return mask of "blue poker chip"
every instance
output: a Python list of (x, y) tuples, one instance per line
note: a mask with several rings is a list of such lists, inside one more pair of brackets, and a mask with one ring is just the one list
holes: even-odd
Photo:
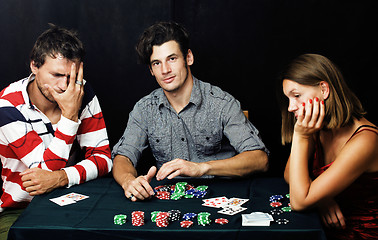
[(182, 218), (185, 220), (190, 220), (194, 219), (197, 215), (196, 213), (185, 213)]
[(199, 198), (203, 198), (206, 194), (208, 192), (204, 191), (200, 191), (198, 190), (194, 192), (193, 195), (194, 197)]
[(284, 198), (283, 195), (273, 195), (269, 198), (270, 202), (275, 202), (280, 201)]
[(189, 189), (191, 190), (187, 190), (185, 193), (189, 195), (192, 195), (195, 191), (195, 189)]

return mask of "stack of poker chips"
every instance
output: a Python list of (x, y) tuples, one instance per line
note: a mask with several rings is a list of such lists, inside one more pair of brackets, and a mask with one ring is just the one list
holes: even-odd
[(155, 192), (155, 197), (159, 199), (167, 200), (171, 199), (170, 198), (171, 187), (167, 185), (163, 185), (165, 186), (158, 186), (154, 188)]
[(182, 221), (180, 222), (180, 226), (183, 228), (188, 228), (192, 226), (193, 225), (193, 221), (187, 220)]
[(173, 200), (178, 200), (182, 198), (184, 195), (185, 197), (185, 192), (187, 183), (185, 182), (180, 182), (176, 183), (173, 194), (172, 192), (170, 199), (171, 198)]
[(169, 215), (169, 221), (171, 222), (178, 221), (180, 219), (181, 215), (181, 211), (177, 210), (172, 210), (168, 211)]
[(167, 227), (169, 223), (169, 213), (167, 212), (160, 212), (157, 214), (156, 221), (156, 225), (159, 227)]
[(162, 212), (160, 211), (154, 211), (152, 212), (151, 213), (151, 220), (152, 222), (156, 222), (156, 220), (158, 213)]
[[(283, 206), (282, 202), (284, 200), (284, 196), (282, 195), (273, 195), (269, 197), (270, 205), (271, 207), (277, 208)], [(284, 212), (290, 212), (291, 210), (290, 203), (288, 203), (288, 206), (284, 207), (281, 208), (280, 210)], [(290, 195), (288, 194), (286, 194), (286, 198), (289, 199), (290, 197)], [(274, 211), (277, 212), (279, 211)]]
[(144, 212), (142, 211), (136, 211), (132, 212), (132, 225), (135, 226), (140, 226), (144, 225)]
[[(288, 206), (285, 206), (279, 209), (278, 207), (284, 206), (283, 205), (282, 201), (283, 202), (286, 196), (286, 199), (290, 199), (290, 194), (286, 194), (285, 197), (282, 195), (274, 195), (270, 196), (269, 200), (270, 202), (270, 206), (271, 206), (276, 209), (271, 210), (271, 214), (274, 215), (279, 215), (283, 213), (284, 212), (291, 212), (290, 202), (289, 204), (288, 202)], [(275, 222), (279, 224), (285, 224), (289, 223), (289, 220), (287, 219), (276, 219)]]
[(165, 200), (169, 200), (170, 198), (170, 192), (164, 191), (158, 191), (158, 193), (157, 191), (155, 195), (156, 197), (156, 198)]
[(174, 185), (164, 185), (158, 186), (154, 188), (155, 196), (156, 198), (166, 200), (172, 199), (173, 200), (178, 200), (182, 198), (202, 198), (206, 195), (208, 186), (202, 185), (195, 188), (191, 185), (185, 182), (178, 182)]
[(208, 186), (202, 185), (200, 186), (196, 187), (198, 188), (193, 188), (186, 191), (185, 199), (186, 198), (194, 198), (192, 197), (198, 198), (202, 198), (206, 195)]
[(114, 224), (118, 225), (122, 225), (126, 223), (127, 216), (123, 214), (117, 214), (119, 215), (115, 215), (114, 218)]
[(198, 215), (195, 213), (185, 213), (183, 216), (183, 220), (192, 220)]
[(282, 206), (281, 200), (284, 198), (282, 195), (272, 195), (269, 200), (270, 200), (270, 206), (274, 207), (278, 207)]
[(200, 212), (200, 214), (199, 212), (197, 216), (198, 224), (199, 225), (204, 226), (209, 225), (211, 221), (210, 217), (210, 213), (206, 212)]
[(287, 219), (278, 219), (274, 221), (276, 222), (276, 223), (281, 225), (282, 224), (288, 224), (289, 222), (289, 220)]
[(284, 212), (291, 212), (292, 210), (293, 209), (289, 206), (285, 207), (283, 207), (280, 209)]
[(217, 220), (216, 218), (214, 222), (221, 225), (227, 224), (229, 221), (227, 219), (223, 218), (218, 218)]

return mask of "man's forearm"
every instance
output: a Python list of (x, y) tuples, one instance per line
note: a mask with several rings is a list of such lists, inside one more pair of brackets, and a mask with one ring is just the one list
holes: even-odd
[(121, 155), (118, 155), (114, 158), (113, 163), (113, 176), (116, 181), (122, 186), (126, 182), (131, 180), (137, 177), (137, 172), (132, 163), (130, 159), (126, 157)]
[(63, 170), (56, 170), (58, 171), (54, 171), (52, 172), (56, 175), (57, 181), (57, 187), (55, 188), (67, 186), (69, 182), (68, 176), (67, 175), (65, 171)]
[(264, 151), (260, 150), (256, 150), (250, 151), (243, 152), (231, 158), (222, 160), (218, 160), (206, 162), (200, 164), (207, 164), (207, 172), (204, 174), (208, 175), (225, 176), (242, 177), (250, 174), (254, 172), (263, 172), (267, 171), (268, 167), (268, 156)]

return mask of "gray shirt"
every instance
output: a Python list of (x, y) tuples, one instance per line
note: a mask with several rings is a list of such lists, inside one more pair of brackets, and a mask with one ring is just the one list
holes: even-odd
[(230, 158), (241, 152), (252, 150), (262, 150), (269, 153), (259, 135), (258, 130), (249, 122), (241, 110), (240, 103), (233, 97), (219, 88), (194, 78), (194, 83), (189, 104), (178, 114), (169, 103), (162, 89), (157, 89), (137, 102), (129, 116), (128, 124), (122, 137), (113, 149), (112, 156), (121, 155), (128, 157), (135, 166), (140, 158), (143, 150), (149, 145), (156, 160), (158, 169), (165, 163), (174, 159), (178, 158), (194, 162), (203, 162)]

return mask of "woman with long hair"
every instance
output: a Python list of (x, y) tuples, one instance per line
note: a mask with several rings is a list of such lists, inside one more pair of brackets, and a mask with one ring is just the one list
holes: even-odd
[(293, 60), (284, 70), (280, 77), (285, 98), (281, 100), (282, 130), (282, 144), (291, 143), (291, 152), (285, 170), (284, 176), (290, 187), (290, 198), (292, 210), (300, 211), (313, 207), (317, 207), (326, 226), (326, 232), (330, 239), (378, 239), (378, 130), (376, 126), (365, 118), (365, 112), (359, 100), (346, 84), (340, 71), (330, 60), (323, 56), (315, 54), (304, 54)]

